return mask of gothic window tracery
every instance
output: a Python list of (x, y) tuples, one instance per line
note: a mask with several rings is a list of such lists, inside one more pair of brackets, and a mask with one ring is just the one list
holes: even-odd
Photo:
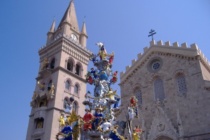
[(161, 65), (159, 61), (154, 61), (151, 66), (153, 70), (158, 70), (159, 69)]
[(185, 78), (184, 74), (179, 73), (178, 75), (177, 73), (176, 80), (178, 88), (178, 94), (181, 95), (186, 95), (187, 91), (186, 81)]
[(150, 61), (149, 62), (147, 66), (148, 70), (151, 72), (158, 72), (161, 68), (163, 64), (163, 62), (161, 58), (160, 57), (156, 57), (154, 58)]
[(155, 100), (163, 101), (165, 99), (165, 95), (164, 90), (163, 82), (160, 78), (156, 78), (154, 81), (154, 86)]
[(138, 105), (141, 106), (142, 104), (142, 93), (140, 88), (136, 88), (134, 92), (136, 97), (138, 100)]

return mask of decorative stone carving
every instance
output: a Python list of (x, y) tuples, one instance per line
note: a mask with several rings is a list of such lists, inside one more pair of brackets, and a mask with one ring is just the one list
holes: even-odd
[(158, 105), (156, 109), (154, 117), (152, 123), (151, 128), (148, 135), (148, 140), (154, 140), (160, 136), (166, 136), (172, 138), (173, 140), (177, 140), (178, 139), (178, 135), (174, 127), (169, 119), (165, 113), (162, 107)]
[(48, 90), (47, 96), (48, 100), (51, 99), (53, 99), (55, 95), (55, 87), (53, 83), (52, 84), (49, 91)]
[(48, 58), (44, 58), (44, 59), (41, 65), (41, 70), (47, 69), (48, 65), (49, 65), (49, 61)]
[(165, 125), (161, 123), (157, 125), (157, 128), (159, 132), (161, 132), (165, 130)]

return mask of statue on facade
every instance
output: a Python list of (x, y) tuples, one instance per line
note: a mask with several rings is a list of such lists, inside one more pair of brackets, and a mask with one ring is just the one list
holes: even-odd
[(47, 57), (45, 57), (41, 65), (41, 70), (43, 70), (47, 69), (48, 65), (49, 65), (49, 61)]
[(38, 96), (37, 92), (35, 90), (32, 98), (32, 100), (35, 100)]
[(40, 81), (37, 81), (37, 83), (39, 87), (40, 90), (44, 91), (45, 89), (45, 83), (43, 82), (44, 83), (40, 83)]
[(51, 99), (53, 99), (55, 95), (55, 87), (53, 83), (52, 83), (50, 87), (50, 90), (48, 92), (48, 97), (47, 95), (49, 101), (50, 98)]

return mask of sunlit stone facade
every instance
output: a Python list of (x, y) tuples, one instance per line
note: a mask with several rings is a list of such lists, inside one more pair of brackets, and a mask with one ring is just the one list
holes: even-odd
[[(126, 121), (127, 108), (129, 104), (130, 96), (135, 95), (140, 101), (138, 108), (138, 118), (135, 118), (132, 123), (133, 127), (138, 124), (144, 131), (141, 136), (143, 140), (199, 140), (210, 139), (210, 120), (209, 122), (210, 112), (209, 108), (210, 106), (210, 68), (209, 63), (204, 55), (195, 43), (188, 47), (186, 43), (181, 44), (181, 46), (176, 42), (171, 45), (169, 41), (164, 43), (162, 41), (156, 42), (151, 40), (150, 47), (144, 47), (144, 54), (138, 54), (137, 60), (133, 60), (131, 66), (127, 66), (125, 72), (120, 73), (120, 82), (122, 101), (122, 111), (118, 118), (121, 121)], [(128, 130), (126, 130), (124, 135), (129, 136)]]

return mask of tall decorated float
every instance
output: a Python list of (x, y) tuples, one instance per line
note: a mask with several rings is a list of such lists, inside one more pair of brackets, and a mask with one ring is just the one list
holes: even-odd
[[(124, 121), (124, 126), (121, 126), (122, 122), (120, 123), (116, 121), (116, 116), (122, 111), (119, 107), (120, 97), (117, 93), (118, 92), (111, 87), (118, 81), (118, 71), (113, 71), (112, 69), (114, 57), (114, 52), (108, 54), (103, 43), (100, 42), (95, 44), (99, 47), (98, 54), (91, 54), (90, 60), (93, 64), (94, 67), (90, 68), (86, 75), (86, 82), (92, 86), (93, 86), (93, 91), (88, 91), (85, 95), (85, 100), (82, 102), (85, 106), (85, 115), (83, 116), (76, 115), (76, 113), (70, 109), (73, 107), (71, 105), (74, 101), (74, 99), (70, 99), (69, 104), (69, 109), (70, 115), (66, 116), (65, 115), (61, 115), (59, 120), (61, 129), (57, 136), (57, 140), (75, 140), (79, 139), (84, 140), (123, 140), (128, 139), (139, 140), (139, 134), (141, 130), (137, 128), (132, 129), (132, 119), (138, 116), (138, 112), (136, 102), (137, 104), (137, 100), (134, 95), (130, 98), (129, 105), (126, 109), (127, 109), (127, 120)], [(128, 137), (124, 137), (122, 132), (118, 130), (123, 128), (122, 127), (126, 128), (130, 134)]]

